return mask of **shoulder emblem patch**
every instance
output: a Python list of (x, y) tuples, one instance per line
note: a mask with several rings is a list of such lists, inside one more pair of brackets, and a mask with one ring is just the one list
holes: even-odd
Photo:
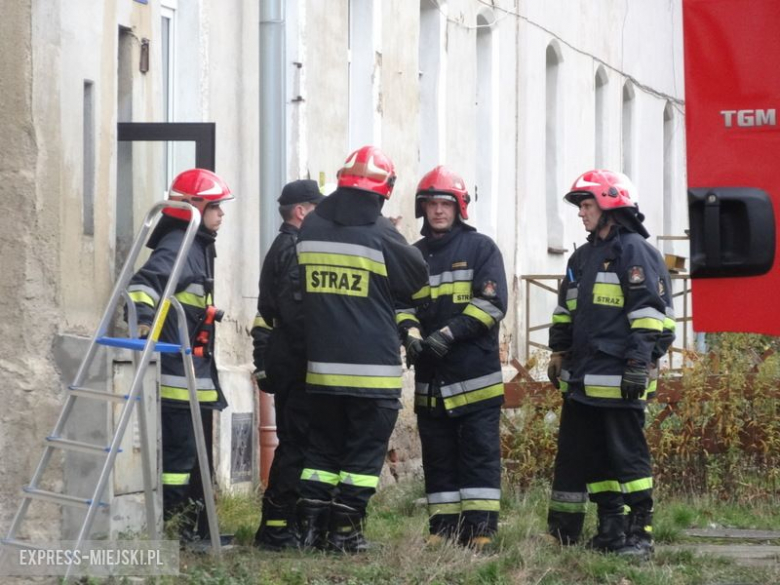
[(642, 266), (633, 266), (628, 269), (628, 280), (630, 284), (642, 284), (645, 280), (645, 276), (644, 271)]
[(489, 299), (495, 298), (497, 294), (496, 289), (497, 284), (493, 281), (487, 280), (482, 289), (482, 297)]
[(660, 296), (664, 296), (666, 291), (664, 282), (663, 278), (659, 277), (658, 286), (658, 291)]

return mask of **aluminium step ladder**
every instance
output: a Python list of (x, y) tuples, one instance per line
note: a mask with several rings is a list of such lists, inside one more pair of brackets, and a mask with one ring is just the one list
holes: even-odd
[[(163, 201), (154, 205), (147, 213), (112, 292), (100, 322), (72, 383), (68, 388), (68, 395), (52, 432), (46, 439), (43, 454), (28, 486), (22, 488), (22, 500), (5, 539), (0, 542), (5, 548), (38, 549), (33, 543), (15, 539), (32, 500), (41, 500), (63, 506), (73, 506), (87, 509), (75, 546), (78, 550), (88, 538), (97, 510), (109, 505), (101, 501), (135, 404), (147, 399), (156, 400), (156, 393), (148, 397), (144, 391), (144, 374), (154, 353), (181, 353), (184, 364), (209, 530), (213, 552), (219, 555), (221, 546), (199, 402), (189, 333), (183, 307), (173, 295), (200, 223), (201, 216), (198, 210), (187, 203), (174, 201)], [(177, 207), (191, 212), (191, 219), (146, 339), (137, 339), (137, 322), (135, 306), (125, 289), (134, 273), (134, 264), (158, 215), (164, 207)], [(98, 481), (90, 499), (43, 490), (38, 486), (56, 449), (89, 453), (105, 459)], [(66, 425), (77, 399), (112, 401), (125, 403), (109, 445), (96, 445), (65, 438)], [(84, 387), (83, 383), (99, 345), (132, 349), (134, 373), (129, 393), (124, 395)], [(147, 529), (150, 540), (158, 540), (153, 493), (153, 476), (157, 471), (148, 439), (145, 407), (141, 404), (138, 410)], [(114, 338), (105, 336), (121, 299), (125, 299), (128, 310), (129, 338)], [(171, 304), (177, 313), (180, 344), (157, 342)]]

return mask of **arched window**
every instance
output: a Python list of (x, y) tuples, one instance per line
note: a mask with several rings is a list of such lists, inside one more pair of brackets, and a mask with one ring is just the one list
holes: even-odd
[(607, 103), (607, 90), (608, 78), (605, 70), (603, 66), (599, 66), (596, 72), (595, 79), (595, 108), (594, 163), (594, 168), (604, 168), (606, 165), (606, 142), (608, 134)]
[(475, 167), (478, 204), (474, 206), (475, 222), (481, 231), (492, 237), (496, 236), (497, 215), (494, 178), (496, 173), (497, 148), (495, 144), (496, 136), (495, 128), (497, 124), (496, 116), (497, 112), (494, 102), (496, 95), (496, 78), (497, 68), (493, 35), (493, 30), (490, 25), (495, 21), (491, 11), (483, 10), (477, 17), (476, 52), (476, 130)]
[(444, 133), (445, 126), (443, 122), (445, 110), (444, 92), (439, 90), (445, 86), (445, 69), (442, 62), (444, 58), (443, 41), (446, 31), (446, 19), (435, 3), (430, 0), (420, 0), (420, 23), (418, 57), (419, 61), (419, 157), (420, 167), (418, 175), (421, 176), (443, 161)]
[(373, 0), (350, 0), (349, 5), (349, 144), (349, 151), (375, 142), (374, 123), (374, 84), (378, 77), (374, 72), (375, 59), (374, 36), (374, 4)]
[(545, 138), (546, 200), (548, 252), (559, 254), (564, 253), (563, 238), (563, 223), (561, 215), (561, 190), (559, 182), (559, 176), (561, 149), (561, 114), (559, 82), (559, 71), (562, 58), (560, 48), (556, 41), (547, 46), (546, 55), (546, 80), (545, 93), (546, 103), (545, 126)]
[(623, 85), (622, 104), (622, 171), (636, 182), (636, 177), (634, 177), (634, 151), (633, 144), (634, 140), (633, 129), (633, 123), (635, 103), (635, 94), (633, 86), (629, 80)]
[[(674, 127), (675, 123), (674, 110), (671, 103), (667, 102), (663, 114), (663, 235), (667, 236), (674, 235), (673, 215), (674, 163), (675, 150), (674, 149)], [(673, 253), (673, 241), (666, 240), (664, 246), (666, 252)]]

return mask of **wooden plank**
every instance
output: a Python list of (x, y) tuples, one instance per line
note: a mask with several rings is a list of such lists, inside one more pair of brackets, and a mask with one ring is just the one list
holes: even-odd
[(655, 547), (660, 551), (692, 551), (698, 554), (704, 554), (734, 559), (738, 562), (741, 560), (763, 560), (768, 561), (774, 564), (780, 562), (780, 546), (770, 545), (747, 545), (727, 544), (723, 545), (713, 544), (682, 544), (678, 545), (667, 545)]
[(697, 555), (715, 556), (732, 560), (735, 564), (746, 567), (767, 567), (771, 568), (780, 566), (780, 546), (758, 545), (737, 545), (733, 544), (719, 545), (693, 545), (684, 544), (680, 545), (656, 545), (656, 553), (690, 551)]
[(715, 529), (689, 529), (683, 530), (683, 534), (693, 537), (710, 538), (740, 539), (745, 540), (780, 540), (780, 531), (766, 530), (741, 529), (729, 528), (717, 528)]

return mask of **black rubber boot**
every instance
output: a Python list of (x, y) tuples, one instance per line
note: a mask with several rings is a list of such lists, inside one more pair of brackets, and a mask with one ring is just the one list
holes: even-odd
[(647, 560), (650, 555), (649, 549), (634, 542), (627, 534), (629, 517), (623, 513), (623, 507), (614, 510), (599, 512), (599, 521), (598, 534), (589, 542), (589, 547), (600, 552), (608, 552), (639, 560)]
[(639, 557), (643, 559), (649, 559), (654, 551), (654, 545), (652, 527), (653, 510), (632, 510), (628, 518), (628, 527), (626, 539), (626, 545), (634, 550), (633, 556)]
[(580, 538), (583, 526), (585, 514), (580, 512), (575, 513), (563, 512), (555, 510), (549, 510), (547, 519), (548, 529), (548, 534), (555, 538), (561, 545), (567, 546), (576, 544)]
[(331, 507), (330, 502), (320, 500), (302, 499), (298, 500), (297, 509), (297, 514), (299, 534), (299, 543), (301, 548), (310, 550), (313, 549), (324, 549), (328, 543), (326, 538)]
[(366, 552), (370, 546), (363, 535), (364, 513), (343, 504), (333, 503), (331, 509), (328, 537), (327, 536), (328, 549), (334, 552), (352, 554)]
[(259, 548), (274, 551), (280, 551), (291, 548), (297, 548), (299, 544), (299, 536), (297, 532), (295, 518), (295, 510), (287, 507), (278, 506), (268, 499), (264, 499), (263, 504), (261, 522), (255, 536), (254, 544)]
[(618, 552), (626, 547), (626, 534), (627, 518), (622, 507), (612, 510), (599, 510), (598, 515), (598, 528), (597, 533), (589, 542), (588, 547), (601, 552)]

